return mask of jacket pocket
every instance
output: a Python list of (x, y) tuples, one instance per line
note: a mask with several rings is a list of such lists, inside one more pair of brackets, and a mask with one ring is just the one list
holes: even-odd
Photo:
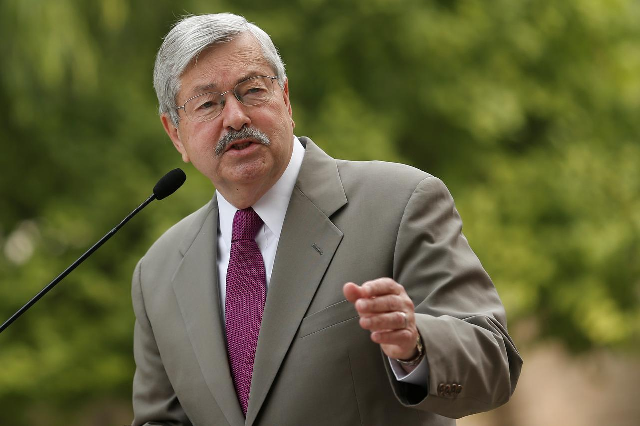
[(358, 318), (358, 314), (353, 305), (346, 300), (343, 300), (326, 307), (321, 310), (309, 315), (303, 319), (298, 332), (299, 338), (304, 338), (316, 333), (326, 330), (330, 328), (354, 319)]

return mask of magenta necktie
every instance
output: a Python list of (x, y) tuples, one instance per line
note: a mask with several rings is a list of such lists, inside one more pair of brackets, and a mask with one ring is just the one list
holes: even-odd
[(264, 222), (251, 207), (236, 212), (233, 222), (230, 258), (227, 271), (225, 308), (227, 347), (234, 384), (239, 401), (244, 414), (246, 415), (256, 348), (266, 297), (266, 278), (264, 262), (254, 238)]

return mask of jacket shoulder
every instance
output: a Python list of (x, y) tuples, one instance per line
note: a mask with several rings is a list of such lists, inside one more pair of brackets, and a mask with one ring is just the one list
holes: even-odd
[(358, 161), (336, 160), (340, 176), (346, 192), (349, 193), (353, 189), (360, 191), (370, 188), (371, 191), (387, 194), (401, 194), (410, 195), (421, 182), (428, 178), (435, 178), (431, 174), (411, 166), (403, 164), (381, 161)]
[[(213, 202), (210, 202), (199, 209), (185, 217), (171, 227), (166, 231), (153, 243), (143, 258), (152, 258), (156, 255), (165, 255), (168, 251), (180, 249), (181, 245), (192, 241), (209, 213), (213, 208)], [(184, 247), (185, 251), (189, 247)]]

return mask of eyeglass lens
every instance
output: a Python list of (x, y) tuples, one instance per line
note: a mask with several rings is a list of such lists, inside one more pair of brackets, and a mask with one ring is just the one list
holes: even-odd
[[(233, 93), (242, 104), (248, 106), (255, 106), (265, 102), (273, 95), (273, 79), (270, 77), (257, 76), (259, 77), (252, 77), (237, 84), (233, 89)], [(201, 121), (212, 119), (218, 116), (224, 107), (225, 101), (223, 94), (215, 92), (205, 93), (187, 101), (184, 106), (185, 112), (190, 120)]]

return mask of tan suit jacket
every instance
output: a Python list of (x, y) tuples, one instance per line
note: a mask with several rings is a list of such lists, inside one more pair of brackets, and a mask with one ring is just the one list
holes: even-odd
[[(140, 261), (134, 273), (132, 296), (136, 316), (134, 353), (137, 366), (133, 387), (134, 425), (149, 424), (186, 425), (344, 426), (363, 425), (453, 425), (455, 418), (496, 407), (507, 401), (515, 388), (522, 362), (506, 328), (505, 312), (493, 285), (461, 233), (462, 224), (448, 190), (440, 180), (409, 166), (380, 162), (352, 162), (332, 159), (307, 138), (300, 138), (307, 150), (287, 211), (278, 246), (257, 347), (246, 424), (235, 393), (228, 364), (216, 266), (218, 211), (215, 199), (168, 230)], [(359, 326), (354, 307), (343, 298), (342, 287), (348, 281), (359, 283), (388, 275), (405, 286), (416, 307), (418, 328), (424, 340), (430, 373), (426, 389), (396, 381), (378, 345)]]

